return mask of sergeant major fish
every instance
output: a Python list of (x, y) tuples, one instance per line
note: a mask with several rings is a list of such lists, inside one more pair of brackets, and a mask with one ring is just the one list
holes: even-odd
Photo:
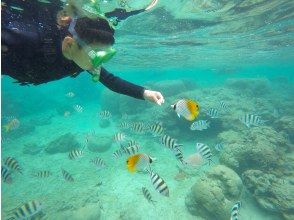
[(196, 121), (191, 124), (190, 128), (192, 131), (196, 130), (201, 131), (209, 128), (210, 126), (210, 122), (209, 122), (206, 120), (198, 120), (200, 121)]

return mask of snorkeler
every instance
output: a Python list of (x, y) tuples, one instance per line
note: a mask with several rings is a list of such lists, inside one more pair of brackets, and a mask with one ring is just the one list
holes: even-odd
[[(108, 14), (92, 18), (86, 16), (82, 17), (77, 12), (73, 12), (77, 15), (69, 18), (66, 14), (59, 13), (63, 10), (61, 1), (55, 1), (50, 4), (45, 5), (35, 1), (9, 0), (2, 9), (1, 30), (2, 35), (1, 37), (2, 73), (15, 79), (22, 85), (26, 85), (31, 84), (36, 85), (53, 81), (69, 76), (74, 77), (78, 76), (81, 71), (85, 70), (91, 74), (94, 82), (99, 81), (112, 91), (139, 99), (145, 99), (160, 105), (164, 102), (164, 98), (160, 92), (148, 90), (141, 86), (136, 85), (111, 74), (105, 69), (101, 65), (111, 59), (116, 52), (111, 46), (115, 43), (114, 34), (114, 30), (111, 24), (105, 19)], [(133, 12), (129, 12), (123, 10), (121, 15), (115, 15), (110, 13), (110, 17), (117, 16), (117, 20), (122, 20), (132, 15)], [(153, 0), (151, 4), (154, 6), (157, 0)], [(150, 5), (146, 8), (150, 9)]]

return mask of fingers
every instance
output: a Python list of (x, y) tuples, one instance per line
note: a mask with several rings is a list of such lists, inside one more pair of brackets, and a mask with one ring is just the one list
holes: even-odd
[(161, 93), (160, 92), (156, 92), (155, 96), (156, 102), (159, 106), (160, 105), (164, 103), (164, 99)]

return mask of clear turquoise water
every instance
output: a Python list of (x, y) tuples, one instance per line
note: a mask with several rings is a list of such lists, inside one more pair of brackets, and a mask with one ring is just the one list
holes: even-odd
[[(166, 97), (166, 103), (162, 106), (157, 106), (110, 92), (101, 85), (92, 82), (90, 76), (85, 73), (74, 79), (69, 78), (38, 86), (18, 86), (7, 76), (2, 77), (2, 94), (1, 117), (2, 125), (8, 122), (11, 115), (20, 121), (20, 127), (7, 133), (2, 130), (2, 160), (9, 156), (16, 158), (23, 170), (23, 175), (13, 172), (11, 184), (2, 183), (2, 217), (6, 219), (8, 211), (34, 199), (43, 202), (43, 212), (47, 219), (187, 219), (216, 219), (214, 211), (215, 207), (196, 207), (196, 215), (187, 208), (186, 199), (191, 193), (191, 187), (202, 177), (220, 163), (232, 168), (242, 179), (244, 187), (242, 193), (238, 198), (244, 204), (240, 210), (240, 219), (249, 220), (274, 219), (291, 219), (293, 215), (293, 195), (286, 193), (290, 198), (281, 201), (271, 200), (273, 196), (268, 189), (262, 196), (257, 193), (252, 193), (244, 181), (243, 174), (246, 170), (260, 170), (258, 163), (251, 162), (250, 168), (243, 169), (230, 166), (219, 158), (223, 155), (234, 151), (233, 138), (225, 132), (237, 132), (240, 144), (245, 137), (245, 145), (256, 144), (254, 154), (262, 160), (267, 138), (272, 140), (268, 150), (274, 150), (286, 168), (281, 169), (281, 164), (261, 168), (263, 172), (275, 175), (279, 179), (285, 179), (287, 185), (278, 185), (282, 188), (289, 187), (289, 192), (294, 183), (287, 180), (293, 177), (293, 168), (289, 165), (293, 159), (293, 120), (294, 95), (293, 76), (294, 71), (293, 36), (293, 1), (198, 1), (176, 1), (172, 4), (162, 0), (156, 10), (145, 14), (133, 17), (122, 23), (116, 34), (116, 46), (119, 54), (105, 66), (112, 73), (132, 82), (158, 90)], [(148, 175), (143, 173), (130, 174), (125, 167), (126, 156), (115, 160), (111, 154), (119, 147), (114, 143), (104, 152), (92, 152), (86, 147), (82, 158), (75, 161), (69, 161), (67, 152), (51, 154), (43, 150), (48, 143), (66, 133), (72, 133), (80, 144), (85, 144), (85, 137), (94, 133), (108, 138), (121, 130), (116, 126), (120, 121), (134, 122), (141, 121), (146, 124), (158, 121), (162, 122), (166, 132), (184, 145), (182, 154), (186, 157), (195, 152), (195, 142), (202, 142), (210, 145), (215, 163), (211, 166), (205, 165), (186, 170), (184, 177), (177, 179), (179, 164), (172, 154), (160, 144), (158, 139), (153, 137), (149, 133), (137, 134), (130, 129), (122, 132), (127, 134), (128, 138), (137, 140), (142, 147), (140, 151), (158, 158), (153, 167), (168, 184), (170, 191), (170, 198), (165, 198), (154, 190)], [(214, 107), (222, 100), (229, 104), (229, 112), (223, 113), (219, 119), (211, 119), (201, 109), (199, 119), (211, 120), (211, 126), (207, 131), (191, 131), (189, 127), (191, 123), (177, 117), (169, 106), (180, 98), (191, 98), (197, 100), (202, 109)], [(247, 113), (259, 114), (267, 121), (265, 125), (248, 129), (237, 119), (239, 115)], [(112, 114), (109, 127), (101, 127), (98, 113), (102, 110), (109, 110)], [(88, 161), (96, 156), (103, 158), (107, 164), (106, 168), (98, 170)], [(155, 207), (148, 203), (141, 193), (141, 187), (146, 187), (157, 202)], [(46, 179), (39, 179), (30, 175), (39, 170), (49, 170), (54, 174)], [(34, 144), (41, 151), (33, 155), (23, 152), (27, 144)], [(61, 167), (71, 173), (75, 180), (72, 184), (65, 181), (61, 173)], [(260, 201), (261, 196), (266, 201), (271, 201), (274, 207), (287, 207), (286, 210), (264, 208)], [(228, 143), (223, 152), (219, 153), (214, 149), (214, 144), (221, 140)], [(76, 103), (83, 107), (83, 113), (78, 113), (72, 108)], [(218, 219), (226, 219), (230, 214), (230, 207), (223, 216)], [(69, 92), (75, 93), (75, 97), (69, 98), (64, 95)], [(247, 166), (246, 160), (239, 159), (242, 166)], [(65, 118), (64, 111), (70, 111), (70, 115)], [(128, 119), (121, 119), (124, 114), (128, 115)], [(229, 199), (233, 204), (238, 199)], [(231, 84), (232, 80), (242, 84)], [(94, 186), (101, 181), (102, 186)], [(269, 156), (268, 161), (275, 160)], [(273, 117), (275, 111), (280, 112)], [(207, 187), (207, 193), (212, 187)]]

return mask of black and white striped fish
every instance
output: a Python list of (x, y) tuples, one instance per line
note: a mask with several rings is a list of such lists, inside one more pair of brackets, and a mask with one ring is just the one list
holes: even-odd
[(11, 220), (21, 220), (30, 219), (34, 219), (34, 217), (42, 212), (42, 206), (41, 202), (34, 200), (21, 205), (21, 206), (10, 211), (12, 213), (8, 219)]
[(119, 132), (115, 134), (114, 137), (114, 141), (119, 142), (121, 142), (125, 140), (126, 136), (124, 133), (120, 132)]
[(83, 156), (83, 151), (79, 149), (75, 149), (71, 151), (70, 151), (68, 155), (68, 156), (70, 160), (74, 160), (79, 158)]
[(196, 121), (191, 124), (190, 129), (194, 131), (195, 130), (201, 131), (209, 128), (210, 126), (210, 122), (209, 122), (206, 120), (198, 120), (200, 121)]
[(113, 156), (117, 159), (121, 157), (122, 157), (123, 153), (124, 155), (124, 150), (125, 149), (121, 148), (117, 150), (113, 153)]
[(138, 146), (140, 145), (135, 145), (128, 147), (124, 147), (123, 149), (125, 154), (130, 155), (132, 155), (138, 153), (140, 147)]
[(15, 158), (11, 157), (7, 157), (4, 162), (4, 163), (7, 167), (8, 168), (11, 170), (18, 171), (16, 172), (22, 173), (22, 169), (19, 164), (17, 160)]
[(9, 170), (6, 166), (1, 166), (1, 177), (2, 181), (8, 184), (11, 184), (12, 182), (11, 174)]
[(219, 108), (222, 110), (227, 110), (228, 109), (228, 105), (223, 101), (220, 101), (219, 104)]
[(144, 196), (147, 200), (148, 202), (153, 204), (153, 206), (156, 201), (153, 200), (151, 195), (147, 188), (143, 187), (142, 186), (142, 191)]
[(136, 122), (134, 123), (133, 123), (132, 127), (132, 131), (138, 133), (143, 133), (145, 129), (144, 124), (143, 122)]
[(69, 182), (74, 182), (74, 179), (71, 174), (66, 171), (63, 169), (62, 170), (62, 174), (65, 180)]
[(161, 122), (157, 122), (149, 126), (149, 130), (152, 134), (154, 137), (159, 136), (161, 136), (163, 134), (164, 130), (164, 129)]
[(215, 149), (220, 152), (220, 150), (221, 152), (224, 147), (224, 144), (222, 143), (218, 143), (215, 145)]
[(244, 115), (240, 117), (239, 116), (239, 120), (249, 128), (250, 128), (251, 125), (256, 126), (263, 125), (266, 121), (267, 120), (262, 120), (260, 116), (252, 114), (246, 114)]
[(52, 175), (52, 173), (51, 172), (47, 170), (42, 170), (44, 171), (39, 171), (33, 174), (33, 176), (41, 178), (46, 178)]
[(76, 112), (81, 113), (83, 112), (83, 107), (82, 106), (77, 104), (78, 105), (74, 105), (73, 107)]
[(147, 169), (147, 170), (149, 173), (151, 181), (156, 191), (160, 193), (160, 194), (164, 196), (169, 197), (169, 190), (167, 185), (163, 179), (156, 173), (151, 170), (152, 169)]
[(118, 128), (123, 129), (128, 129), (130, 127), (130, 123), (123, 121), (118, 124)]
[(105, 167), (106, 165), (105, 161), (101, 158), (97, 157), (96, 157), (89, 162), (91, 162), (98, 167), (101, 168)]
[(177, 148), (174, 152), (175, 156), (177, 159), (178, 160), (183, 164), (186, 164), (185, 160), (184, 162), (184, 157), (182, 151), (181, 152), (180, 148)]
[(231, 210), (231, 216), (230, 220), (238, 220), (238, 214), (241, 207), (241, 202), (239, 201), (235, 203)]
[(208, 115), (212, 118), (218, 118), (219, 117), (219, 113), (218, 109), (213, 108), (209, 108), (206, 113)]
[(174, 139), (167, 135), (163, 135), (160, 139), (161, 140), (161, 144), (172, 150), (177, 150), (178, 147), (179, 149), (182, 145), (183, 144), (178, 144), (176, 139)]
[(133, 140), (129, 140), (125, 146), (120, 145), (122, 146), (120, 147), (129, 147), (135, 145), (139, 145), (137, 141)]
[(104, 111), (100, 111), (99, 114), (100, 119), (107, 119), (111, 118), (112, 115), (110, 111), (106, 110), (102, 110)]
[(214, 161), (212, 161), (212, 156), (213, 156), (209, 147), (210, 146), (208, 146), (205, 144), (201, 143), (197, 143), (196, 146), (196, 152), (197, 152), (205, 159), (209, 162), (209, 164)]

